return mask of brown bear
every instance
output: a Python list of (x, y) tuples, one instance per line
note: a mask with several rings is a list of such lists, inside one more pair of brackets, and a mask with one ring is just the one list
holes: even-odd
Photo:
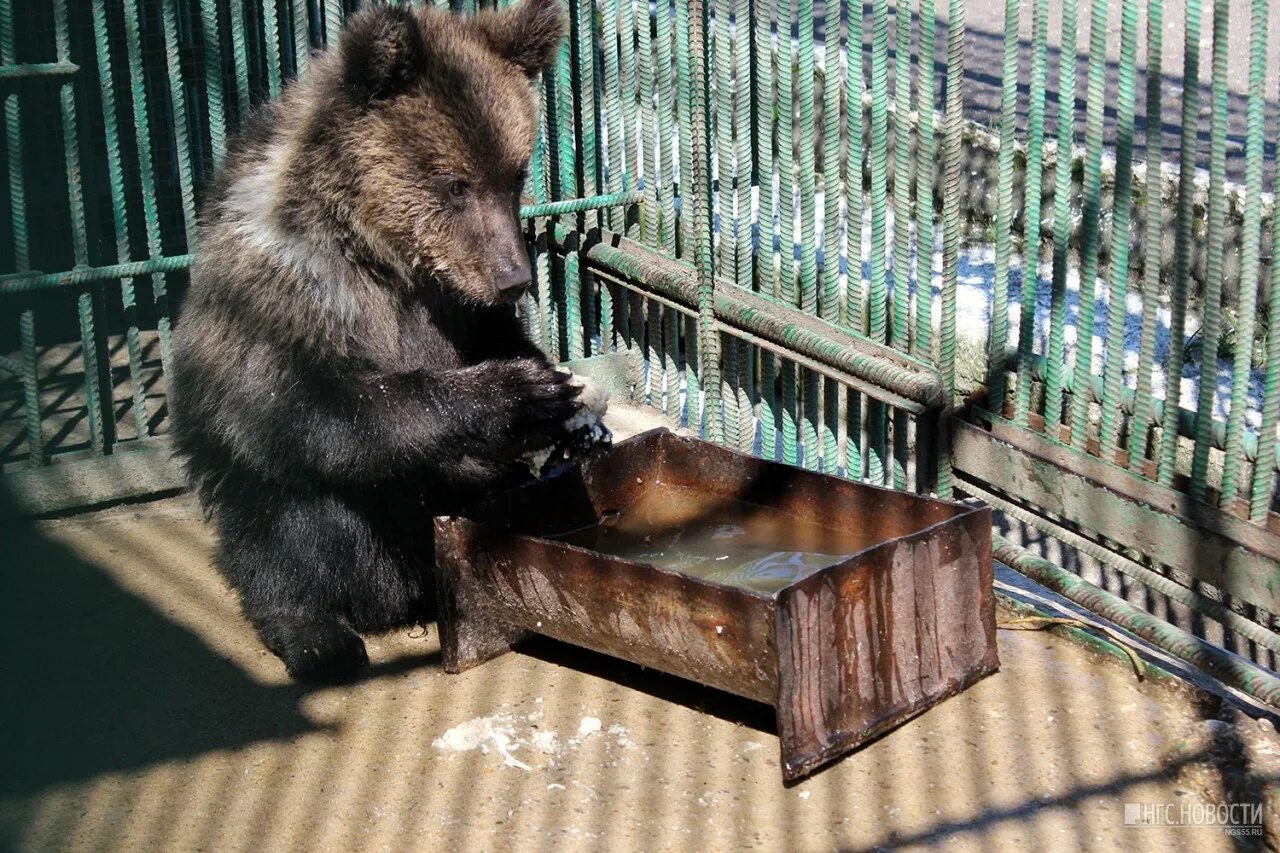
[(552, 61), (564, 28), (558, 0), (524, 0), (518, 5), (465, 18), (434, 9), (378, 6), (354, 15), (335, 48), (316, 58), (308, 74), (265, 109), (234, 147), (202, 210), (198, 253), (175, 337), (170, 377), (175, 447), (220, 538), (216, 561), (262, 639), (297, 679), (338, 680), (350, 677), (368, 662), (360, 635), (429, 621), (434, 609), (431, 521), (527, 474), (520, 455), (558, 442), (581, 411), (578, 388), (525, 337), (513, 307), (532, 279), (517, 213), (537, 125), (532, 78)]

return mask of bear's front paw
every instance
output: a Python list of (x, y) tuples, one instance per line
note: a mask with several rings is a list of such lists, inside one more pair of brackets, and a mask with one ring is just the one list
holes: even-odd
[(340, 683), (352, 680), (369, 662), (363, 640), (348, 626), (337, 620), (278, 623), (264, 625), (260, 631), (263, 641), (284, 663), (291, 677), (300, 681), (320, 683)]

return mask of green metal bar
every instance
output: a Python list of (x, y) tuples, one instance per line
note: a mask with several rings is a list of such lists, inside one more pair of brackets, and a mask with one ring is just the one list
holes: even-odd
[[(733, 181), (734, 215), (734, 273), (739, 286), (750, 289), (754, 280), (752, 233), (752, 174), (751, 71), (752, 67), (751, 10), (751, 0), (733, 0), (733, 111), (734, 160)], [(745, 359), (746, 347), (740, 352)]]
[(864, 169), (863, 105), (864, 89), (862, 3), (842, 0), (846, 7), (847, 22), (846, 51), (848, 70), (845, 80), (845, 112), (847, 151), (845, 159), (845, 193), (846, 289), (843, 321), (851, 328), (860, 333), (866, 333), (866, 313), (863, 309), (862, 284), (863, 185)]
[(311, 46), (310, 45), (310, 30), (308, 10), (308, 0), (292, 0), (292, 23), (296, 71), (298, 76), (305, 74), (309, 63)]
[(637, 60), (638, 82), (641, 100), (640, 114), (642, 127), (639, 141), (643, 150), (642, 158), (644, 186), (644, 202), (641, 221), (641, 236), (649, 245), (664, 246), (660, 232), (660, 220), (663, 210), (659, 202), (658, 186), (661, 182), (659, 172), (659, 150), (665, 150), (665, 144), (661, 144), (656, 115), (657, 81), (654, 67), (651, 31), (652, 19), (649, 12), (649, 7), (646, 2), (642, 7), (642, 14), (637, 17)]
[(343, 24), (344, 12), (342, 0), (323, 0), (324, 27), (326, 43), (330, 45), (335, 44)]
[(854, 389), (846, 389), (845, 414), (846, 429), (845, 448), (845, 476), (854, 479), (863, 479), (863, 459), (861, 451), (862, 432), (861, 419), (861, 396)]
[[(1071, 162), (1074, 143), (1074, 99), (1076, 88), (1076, 52), (1078, 7), (1076, 0), (1064, 0), (1062, 7), (1061, 48), (1058, 68), (1057, 115), (1058, 120), (1053, 199), (1053, 261), (1051, 291), (1050, 328), (1044, 409), (1045, 429), (1053, 429), (1061, 421), (1066, 309), (1066, 279), (1069, 265), (1070, 231)], [(1083, 334), (1088, 347), (1089, 331)]]
[(1160, 291), (1163, 232), (1163, 193), (1151, 191), (1159, 186), (1163, 164), (1162, 96), (1163, 0), (1148, 0), (1147, 35), (1146, 142), (1145, 244), (1143, 288), (1143, 309), (1136, 382), (1134, 411), (1129, 423), (1128, 462), (1131, 469), (1140, 468), (1145, 459), (1151, 421), (1152, 391), (1152, 370), (1154, 362), (1157, 326), (1157, 312)]
[(695, 265), (698, 271), (698, 339), (700, 380), (705, 393), (704, 410), (702, 419), (704, 435), (710, 440), (720, 442), (724, 441), (724, 427), (721, 419), (719, 335), (715, 326), (715, 289), (711, 251), (711, 226), (707, 202), (709, 184), (704, 173), (709, 142), (705, 120), (707, 114), (705, 12), (702, 0), (688, 0), (689, 87), (692, 91), (689, 106), (692, 153), (691, 183), (692, 187), (692, 215), (695, 237), (693, 249)]
[(934, 234), (934, 192), (936, 169), (934, 154), (934, 138), (936, 19), (934, 0), (921, 0), (919, 16), (919, 41), (918, 80), (916, 94), (917, 127), (915, 220), (917, 229), (916, 324), (912, 353), (921, 359), (932, 360), (932, 325)]
[(248, 75), (248, 57), (245, 37), (247, 32), (244, 11), (243, 0), (228, 0), (230, 15), (230, 32), (237, 98), (238, 115), (240, 123), (243, 125), (251, 108), (251, 100)]
[(827, 45), (823, 63), (822, 181), (824, 210), (822, 239), (823, 259), (821, 267), (821, 288), (818, 294), (817, 315), (829, 322), (839, 322), (841, 312), (839, 270), (840, 246), (840, 144), (842, 79), (839, 46), (835, 37), (837, 20), (832, 20), (832, 8), (828, 5), (825, 27)]
[(708, 33), (712, 38), (712, 65), (710, 79), (713, 91), (713, 114), (709, 116), (714, 141), (715, 168), (711, 174), (712, 183), (715, 189), (712, 217), (717, 223), (715, 244), (716, 268), (735, 274), (736, 246), (733, 239), (734, 200), (732, 176), (734, 171), (733, 121), (733, 94), (732, 90), (733, 60), (729, 30), (729, 0), (712, 0), (710, 7), (714, 14)]
[[(114, 438), (114, 424), (109, 367), (105, 376), (96, 328), (95, 294), (85, 291), (76, 296), (81, 337), (85, 400), (90, 448), (95, 454), (109, 451)], [(59, 87), (63, 141), (73, 253), (76, 265), (88, 264), (87, 227), (78, 144), (78, 127), (73, 82), (64, 78)], [(58, 62), (68, 62), (70, 57), (70, 28), (66, 0), (54, 0), (53, 9), (55, 40)]]
[[(611, 194), (621, 191), (625, 171), (623, 155), (627, 130), (621, 116), (621, 109), (618, 6), (620, 0), (601, 0), (600, 4), (602, 49), (600, 107), (603, 125), (607, 132), (606, 163), (602, 165), (602, 193)], [(619, 232), (623, 230), (618, 216), (626, 212), (608, 208), (605, 221), (610, 229)], [(606, 291), (601, 290), (602, 311), (606, 310)]]
[[(798, 33), (796, 78), (795, 83), (798, 117), (796, 166), (800, 198), (800, 221), (799, 306), (805, 313), (818, 314), (818, 282), (816, 252), (818, 236), (816, 221), (815, 141), (814, 136), (815, 115), (814, 100), (815, 67), (814, 54), (814, 0), (797, 0)], [(811, 469), (818, 469), (819, 443), (818, 433), (820, 416), (818, 404), (818, 376), (811, 371), (804, 371), (802, 386), (801, 435), (805, 466)]]
[[(1024, 363), (1034, 352), (1035, 317), (1040, 284), (1039, 269), (1041, 255), (1043, 162), (1045, 141), (1044, 128), (1048, 31), (1048, 0), (1035, 0), (1033, 11), (1031, 77), (1029, 94), (1027, 159), (1024, 201), (1023, 265), (1018, 346), (1019, 360)], [(1031, 377), (1027, 370), (1018, 370), (1013, 419), (1021, 427), (1027, 426), (1031, 394)]]
[(205, 52), (204, 77), (212, 154), (215, 167), (221, 162), (226, 150), (227, 114), (225, 101), (222, 58), (222, 30), (218, 21), (218, 12), (216, 0), (199, 0)]
[(908, 118), (911, 101), (910, 59), (911, 53), (911, 17), (910, 0), (897, 0), (894, 18), (895, 43), (893, 69), (895, 114), (893, 128), (893, 208), (894, 214), (892, 270), (893, 288), (892, 311), (889, 342), (899, 349), (910, 350), (909, 334), (910, 232), (909, 226), (911, 213), (909, 174), (910, 168), (910, 135)]
[(96, 267), (83, 267), (60, 273), (23, 272), (0, 276), (0, 296), (9, 296), (49, 289), (78, 286), (87, 283), (155, 273), (171, 272), (186, 269), (191, 265), (192, 255), (160, 257), (149, 260)]
[(519, 212), (520, 218), (552, 217), (600, 209), (618, 208), (645, 201), (645, 193), (640, 191), (621, 191), (615, 193), (522, 206)]
[[(1137, 9), (1135, 4), (1127, 4), (1122, 8), (1121, 41), (1117, 86), (1116, 157), (1109, 303), (1105, 355), (1104, 388), (1099, 439), (1104, 457), (1110, 455), (1118, 443), (1119, 421), (1117, 414), (1123, 375), (1124, 329), (1127, 311), (1132, 193), (1133, 138), (1136, 102), (1135, 63), (1137, 36)], [(1154, 248), (1158, 260), (1158, 244)]]
[[(157, 175), (153, 160), (147, 92), (145, 86), (141, 50), (142, 39), (139, 24), (138, 7), (134, 0), (128, 0), (123, 5), (128, 61), (128, 79), (131, 91), (139, 174), (148, 254), (154, 262), (163, 257), (157, 200), (156, 181)], [(168, 309), (166, 281), (159, 266), (152, 270), (152, 287), (158, 313), (158, 335), (160, 339), (162, 364), (170, 364), (171, 328)], [(55, 283), (66, 283), (66, 278)]]
[(1001, 412), (1004, 406), (1007, 368), (1004, 359), (1007, 341), (1012, 223), (1014, 212), (1013, 179), (1014, 175), (1013, 162), (1017, 113), (1019, 56), (1019, 20), (1020, 0), (1005, 0), (1003, 65), (997, 176), (998, 187), (995, 226), (995, 244), (993, 300), (988, 341), (987, 385), (992, 407)]
[[(1263, 177), (1265, 88), (1268, 0), (1253, 0), (1251, 11), (1249, 88), (1247, 105), (1245, 159), (1245, 196), (1242, 237), (1242, 259), (1240, 267), (1237, 344), (1233, 362), (1231, 400), (1228, 418), (1221, 491), (1223, 505), (1238, 495), (1248, 387), (1250, 382), (1259, 279), (1259, 261), (1261, 238), (1261, 201)], [(1274, 422), (1262, 421), (1262, 429), (1274, 432)], [(1273, 211), (1273, 222), (1280, 221)]]
[(792, 27), (792, 0), (780, 0), (777, 6), (778, 48), (777, 82), (778, 88), (776, 107), (778, 114), (777, 158), (779, 187), (778, 195), (780, 246), (779, 273), (775, 295), (789, 305), (796, 305), (795, 268), (794, 108), (794, 89)]
[(1225, 220), (1226, 208), (1225, 185), (1228, 102), (1227, 80), (1229, 3), (1215, 1), (1213, 15), (1213, 36), (1209, 175), (1206, 276), (1201, 334), (1201, 362), (1196, 414), (1196, 430), (1191, 472), (1191, 493), (1198, 498), (1203, 498), (1208, 488), (1208, 466), (1212, 430), (1214, 425), (1213, 408), (1217, 385), (1218, 349), (1221, 327), (1221, 298), (1225, 244)]
[(661, 163), (661, 180), (659, 186), (660, 215), (659, 219), (661, 246), (674, 255), (676, 251), (676, 217), (674, 203), (675, 175), (675, 159), (672, 148), (672, 121), (676, 115), (673, 78), (672, 38), (670, 16), (671, 11), (668, 0), (657, 0), (654, 37), (656, 44), (657, 74), (654, 82), (657, 99), (658, 140)]
[(70, 62), (53, 62), (49, 63), (9, 64), (0, 65), (0, 81), (11, 81), (25, 79), (74, 76), (79, 72), (80, 66)]
[[(130, 262), (130, 241), (115, 87), (112, 76), (112, 62), (105, 8), (104, 4), (93, 4), (92, 13), (107, 156), (108, 177), (111, 190), (113, 222), (116, 239), (116, 261)], [(120, 278), (122, 306), (126, 323), (126, 341), (135, 429), (139, 438), (148, 435), (146, 398), (142, 374), (142, 360), (135, 291), (132, 277)]]
[(1189, 297), (1190, 278), (1193, 244), (1196, 157), (1195, 148), (1199, 122), (1199, 58), (1202, 5), (1200, 0), (1187, 0), (1185, 10), (1179, 184), (1176, 212), (1175, 250), (1169, 333), (1169, 353), (1165, 369), (1166, 382), (1164, 415), (1156, 457), (1158, 461), (1157, 480), (1165, 485), (1171, 483), (1174, 473), (1177, 446), (1176, 413), (1181, 406), (1181, 376), (1184, 358), (1186, 308)]
[[(753, 0), (754, 50), (753, 58), (755, 113), (754, 119), (756, 184), (759, 194), (757, 226), (758, 242), (754, 287), (759, 292), (776, 293), (777, 279), (774, 256), (775, 237), (774, 216), (775, 202), (774, 113), (776, 102), (774, 84), (775, 76), (772, 40), (772, 18), (776, 0)], [(765, 419), (771, 406), (772, 387), (761, 397), (764, 438), (772, 442), (772, 421)]]
[[(1086, 379), (1093, 374), (1093, 342), (1096, 310), (1095, 299), (1098, 265), (1101, 204), (1101, 163), (1105, 98), (1107, 0), (1093, 0), (1091, 7), (1089, 61), (1086, 89), (1086, 148), (1083, 182), (1082, 262), (1076, 324), (1075, 377), (1077, 385), (1084, 385)], [(1071, 397), (1069, 415), (1072, 443), (1079, 446), (1086, 440), (1089, 406), (1087, 399), (1078, 395)]]
[(194, 199), (193, 165), (189, 137), (186, 104), (179, 54), (179, 39), (170, 0), (160, 4), (165, 48), (166, 75), (169, 85), (170, 104), (173, 123), (172, 131), (177, 154), (177, 166), (181, 203), (188, 249), (194, 249), (197, 223)]
[[(888, 63), (888, 0), (875, 0), (873, 7), (873, 23), (871, 73), (871, 146), (870, 159), (871, 181), (871, 253), (868, 298), (869, 336), (877, 342), (885, 342), (887, 337), (886, 228), (888, 149), (887, 85)], [(867, 412), (868, 426), (868, 477), (876, 484), (884, 484), (887, 468), (887, 425), (885, 408), (877, 401), (869, 400)]]
[(268, 79), (269, 94), (272, 99), (279, 95), (282, 85), (279, 26), (278, 17), (277, 0), (261, 0), (261, 5), (266, 68)]
[[(1274, 425), (1280, 422), (1280, 334), (1268, 333), (1261, 422), (1266, 427), (1260, 431), (1258, 453), (1259, 458), (1269, 460), (1276, 456), (1277, 442)], [(1264, 521), (1270, 511), (1275, 483), (1275, 467), (1259, 464), (1255, 466), (1250, 502), (1250, 518), (1255, 521)], [(1269, 318), (1280, 318), (1280, 263), (1276, 262), (1280, 255), (1280, 223), (1273, 209), (1272, 228), (1272, 246), (1269, 288)], [(1280, 198), (1280, 169), (1275, 174), (1275, 197)]]
[(777, 384), (777, 356), (770, 351), (760, 350), (760, 364), (762, 393), (760, 394), (762, 438), (761, 443), (761, 455), (765, 458), (776, 461), (779, 459), (780, 444), (778, 440), (781, 422), (781, 413), (778, 405)]
[[(943, 206), (943, 282), (939, 353), (946, 404), (952, 405), (955, 394), (956, 299), (960, 232), (959, 187), (962, 150), (963, 101), (961, 91), (964, 68), (965, 11), (964, 0), (951, 0), (949, 8), (946, 89), (947, 93), (944, 135), (945, 172)], [(938, 442), (938, 462), (937, 493), (943, 497), (950, 497), (953, 485), (952, 465), (945, 435)]]
[(1122, 599), (1039, 557), (995, 533), (993, 537), (994, 558), (1126, 630), (1260, 700), (1275, 707), (1280, 707), (1280, 679), (1205, 640), (1199, 638), (1132, 606)]

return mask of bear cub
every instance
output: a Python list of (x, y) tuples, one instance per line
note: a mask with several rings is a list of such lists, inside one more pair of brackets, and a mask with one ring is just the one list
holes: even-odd
[(352, 16), (335, 48), (315, 58), (308, 74), (263, 111), (233, 148), (202, 210), (199, 246), (189, 291), (175, 335), (170, 381), (175, 447), (218, 534), (217, 566), (239, 595), (246, 616), (294, 678), (329, 681), (348, 679), (368, 662), (360, 635), (423, 623), (435, 613), (431, 516), (451, 513), (530, 474), (522, 456), (563, 441), (582, 412), (580, 389), (526, 338), (513, 308), (532, 278), (517, 211), (537, 126), (532, 78), (552, 61), (564, 28), (558, 0), (524, 0), (518, 5), (464, 19), (436, 9), (377, 6)]

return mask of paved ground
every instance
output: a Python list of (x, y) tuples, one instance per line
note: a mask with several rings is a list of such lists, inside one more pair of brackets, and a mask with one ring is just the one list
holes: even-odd
[(310, 689), (288, 683), (277, 660), (261, 649), (210, 564), (211, 535), (190, 500), (178, 498), (4, 531), (7, 568), (0, 575), (7, 721), (0, 729), (0, 848), (28, 850), (109, 849), (619, 849), (831, 849), (912, 848), (1089, 850), (1144, 849), (1211, 851), (1233, 849), (1233, 840), (1216, 827), (1125, 827), (1124, 803), (1210, 804), (1232, 796), (1256, 802), (1260, 785), (1280, 779), (1280, 741), (1271, 725), (1242, 718), (1232, 725), (1202, 693), (1137, 681), (1126, 667), (1049, 634), (1001, 631), (1002, 671), (797, 787), (782, 787), (770, 711), (688, 684), (547, 642), (452, 678), (440, 672), (435, 633), (374, 638), (370, 676), (350, 688)]

